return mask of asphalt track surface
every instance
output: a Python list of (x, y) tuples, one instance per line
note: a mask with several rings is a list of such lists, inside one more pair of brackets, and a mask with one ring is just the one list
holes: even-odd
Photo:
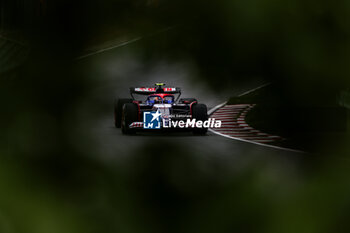
[(72, 129), (71, 138), (84, 138), (84, 140), (76, 140), (76, 148), (91, 156), (99, 155), (100, 159), (113, 166), (123, 167), (124, 163), (132, 160), (135, 155), (139, 155), (150, 145), (154, 146), (154, 151), (165, 156), (169, 153), (166, 148), (178, 148), (181, 152), (189, 154), (196, 161), (200, 164), (206, 164), (206, 168), (214, 163), (231, 172), (243, 169), (246, 165), (258, 162), (278, 165), (284, 169), (293, 168), (303, 156), (299, 153), (260, 146), (219, 136), (210, 132), (205, 136), (195, 136), (190, 133), (143, 133), (131, 136), (123, 135), (120, 129), (115, 129), (113, 121), (113, 102), (115, 97), (129, 97), (129, 87), (152, 85), (157, 82), (165, 82), (169, 87), (173, 86), (182, 87), (183, 97), (195, 97), (201, 102), (207, 104), (209, 109), (227, 100), (230, 96), (239, 94), (264, 84), (264, 80), (254, 80), (237, 86), (229, 87), (227, 92), (218, 93), (192, 78), (198, 74), (187, 62), (167, 62), (163, 59), (153, 60), (151, 65), (144, 58), (143, 54), (139, 53), (139, 41), (102, 52), (92, 56), (86, 57), (77, 61), (78, 73), (91, 81), (92, 85), (87, 96), (81, 100), (75, 110), (77, 118)]

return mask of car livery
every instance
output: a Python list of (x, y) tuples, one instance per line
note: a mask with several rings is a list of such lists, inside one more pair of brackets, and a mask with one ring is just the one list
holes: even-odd
[[(198, 102), (195, 98), (180, 98), (181, 94), (181, 89), (177, 87), (165, 87), (165, 83), (158, 83), (153, 87), (142, 87), (130, 88), (130, 94), (132, 98), (120, 98), (115, 100), (114, 109), (114, 119), (115, 127), (120, 128), (124, 134), (133, 134), (141, 130), (161, 130), (177, 128), (184, 128), (191, 130), (194, 134), (205, 135), (209, 127), (198, 127), (195, 121), (208, 121), (207, 106)], [(135, 95), (139, 95), (144, 96), (143, 100), (139, 100), (135, 99)]]

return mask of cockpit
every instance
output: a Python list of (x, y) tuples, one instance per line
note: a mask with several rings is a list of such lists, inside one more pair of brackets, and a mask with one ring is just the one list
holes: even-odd
[(172, 95), (163, 95), (165, 96), (157, 95), (152, 95), (147, 98), (146, 103), (150, 105), (157, 104), (173, 104), (174, 102), (174, 96)]

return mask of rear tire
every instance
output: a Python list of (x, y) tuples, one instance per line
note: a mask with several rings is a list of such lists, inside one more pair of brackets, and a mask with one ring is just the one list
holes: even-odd
[(131, 99), (122, 98), (120, 99), (115, 99), (114, 104), (114, 123), (116, 128), (120, 128), (121, 127), (122, 115), (122, 109), (124, 104), (128, 103), (132, 103), (133, 100)]
[(121, 126), (123, 135), (124, 134), (135, 134), (136, 132), (136, 130), (132, 128), (129, 127), (131, 123), (136, 122), (138, 119), (138, 108), (136, 104), (132, 103), (126, 103), (125, 105), (124, 103), (122, 114), (122, 119)]
[[(192, 118), (198, 120), (205, 122), (204, 121), (208, 120), (207, 107), (205, 104), (194, 104), (192, 108)], [(204, 135), (207, 133), (208, 129), (209, 128), (194, 128), (193, 131), (194, 134), (199, 135)]]

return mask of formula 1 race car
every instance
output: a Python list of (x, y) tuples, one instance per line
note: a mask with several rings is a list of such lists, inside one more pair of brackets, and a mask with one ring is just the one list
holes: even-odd
[[(211, 122), (208, 121), (207, 107), (205, 104), (201, 104), (194, 98), (180, 98), (181, 94), (181, 89), (177, 87), (163, 87), (166, 85), (162, 83), (157, 83), (155, 87), (146, 87), (130, 88), (130, 93), (132, 98), (128, 99), (124, 98), (115, 100), (114, 109), (114, 117), (115, 127), (122, 129), (123, 134), (133, 134), (141, 130), (153, 129), (154, 130), (179, 129), (186, 129), (190, 130), (195, 134), (202, 135), (206, 134)], [(136, 100), (134, 95), (139, 95), (148, 96), (143, 100)]]

